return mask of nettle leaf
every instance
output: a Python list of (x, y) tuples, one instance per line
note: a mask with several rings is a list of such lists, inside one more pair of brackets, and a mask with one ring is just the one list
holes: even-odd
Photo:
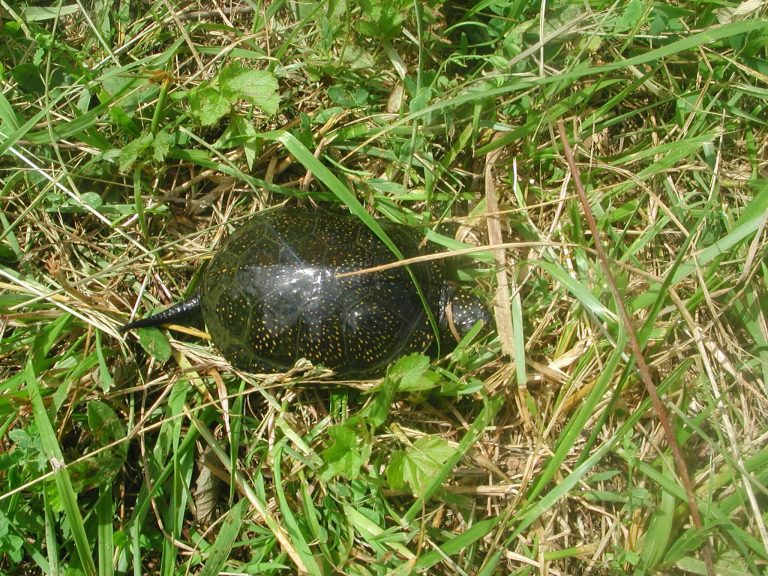
[(334, 477), (339, 476), (352, 480), (358, 478), (361, 467), (368, 462), (371, 452), (371, 440), (363, 427), (358, 425), (358, 421), (352, 419), (342, 424), (331, 427), (328, 431), (332, 444), (322, 451), (321, 456), (324, 462), (319, 475), (322, 480), (327, 481)]
[(400, 358), (390, 370), (387, 376), (398, 383), (397, 389), (402, 392), (417, 392), (429, 390), (440, 386), (441, 375), (432, 369), (429, 358), (421, 354), (416, 353)]
[(375, 38), (390, 39), (395, 37), (400, 33), (404, 19), (404, 15), (400, 12), (401, 8), (397, 5), (377, 4), (372, 6), (367, 11), (364, 8), (366, 19), (357, 25), (358, 30), (366, 36), (370, 36)]
[(365, 70), (369, 69), (375, 65), (373, 57), (363, 48), (353, 44), (349, 44), (345, 48), (341, 55), (342, 63), (354, 70)]
[(173, 142), (173, 137), (169, 132), (162, 130), (155, 135), (153, 143), (154, 152), (153, 157), (158, 162), (163, 162), (167, 155)]
[(7, 554), (9, 559), (16, 563), (20, 562), (22, 558), (22, 554), (24, 543), (24, 539), (20, 537), (16, 534), (11, 532), (11, 523), (7, 516), (0, 509), (0, 552)]
[(207, 86), (190, 93), (190, 112), (202, 125), (209, 126), (214, 124), (230, 111), (232, 102), (227, 98), (217, 89), (211, 86)]
[(397, 382), (391, 378), (387, 377), (383, 381), (376, 389), (371, 402), (367, 403), (365, 407), (358, 413), (361, 419), (365, 421), (369, 427), (372, 433), (385, 423), (393, 407), (393, 403), (398, 391)]
[(120, 172), (125, 172), (130, 169), (140, 156), (153, 142), (153, 138), (151, 134), (145, 134), (130, 142), (121, 149), (119, 157), (119, 168)]
[(346, 108), (352, 108), (362, 106), (366, 103), (370, 95), (368, 91), (361, 86), (353, 87), (347, 87), (341, 84), (337, 84), (328, 88), (327, 95), (336, 103)]
[(222, 93), (232, 104), (240, 99), (248, 101), (268, 114), (276, 114), (279, 105), (278, 82), (274, 75), (266, 71), (248, 69), (239, 64), (233, 64), (222, 69), (219, 75), (219, 85)]
[(425, 436), (415, 441), (413, 445), (404, 451), (398, 451), (393, 455), (387, 468), (387, 479), (392, 489), (401, 489), (407, 484), (415, 497), (421, 497), (430, 483), (439, 472), (442, 467), (454, 453), (455, 449), (445, 440), (438, 436)]

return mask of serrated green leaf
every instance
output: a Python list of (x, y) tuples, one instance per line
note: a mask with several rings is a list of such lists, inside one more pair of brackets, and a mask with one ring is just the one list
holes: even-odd
[(232, 103), (240, 99), (247, 100), (268, 114), (276, 113), (279, 105), (278, 84), (276, 77), (269, 72), (265, 71), (248, 69), (238, 64), (233, 64), (223, 69), (219, 75), (220, 93)]
[(190, 113), (204, 126), (209, 126), (214, 124), (230, 111), (232, 102), (223, 95), (215, 88), (208, 86), (190, 93)]
[(388, 377), (397, 383), (398, 390), (402, 392), (412, 392), (429, 390), (439, 386), (440, 379), (440, 375), (431, 368), (429, 358), (421, 354), (414, 353), (400, 358), (390, 370)]
[(438, 436), (427, 436), (419, 439), (406, 451), (402, 461), (402, 480), (409, 485), (414, 496), (419, 497), (423, 495), (428, 485), (444, 464), (454, 454), (455, 449), (450, 446), (447, 441)]
[(173, 142), (173, 137), (168, 131), (160, 130), (155, 136), (153, 142), (154, 153), (153, 156), (156, 161), (160, 162), (164, 161), (168, 153)]
[(320, 454), (324, 462), (322, 467), (320, 477), (326, 481), (334, 477), (339, 476), (352, 480), (358, 477), (361, 467), (367, 462), (371, 452), (371, 443), (367, 438), (367, 434), (361, 434), (361, 430), (355, 425), (356, 421), (350, 420), (343, 424), (331, 427), (327, 432), (333, 443)]
[(451, 451), (451, 455), (434, 475), (428, 479), (428, 483), (422, 493), (412, 504), (403, 517), (404, 521), (411, 522), (423, 510), (426, 502), (438, 489), (452, 471), (459, 459), (473, 446), (478, 442), (487, 427), (493, 420), (506, 399), (501, 395), (491, 398), (483, 397), (483, 408), (460, 441), (455, 449)]
[(153, 138), (151, 134), (145, 134), (130, 142), (120, 151), (119, 160), (119, 169), (121, 172), (125, 172), (131, 168), (141, 154), (152, 144)]

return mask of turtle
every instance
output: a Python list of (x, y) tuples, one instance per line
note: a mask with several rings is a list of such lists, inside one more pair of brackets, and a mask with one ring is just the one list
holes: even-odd
[[(489, 322), (489, 313), (480, 300), (447, 280), (443, 258), (388, 269), (343, 276), (347, 274), (397, 261), (397, 257), (363, 221), (348, 213), (296, 208), (284, 208), (258, 213), (236, 229), (220, 246), (202, 276), (199, 290), (189, 298), (157, 314), (123, 325), (121, 331), (170, 323), (183, 324), (200, 314), (217, 349), (236, 369), (264, 374), (287, 371), (302, 357), (333, 370), (337, 376), (378, 376), (397, 358), (410, 353), (430, 353), (455, 347), (456, 342), (478, 321)], [(411, 227), (386, 221), (377, 221), (405, 258), (421, 255), (421, 234)]]

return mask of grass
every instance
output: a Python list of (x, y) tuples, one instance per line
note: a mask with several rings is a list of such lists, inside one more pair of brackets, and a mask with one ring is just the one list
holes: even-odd
[[(764, 574), (768, 567), (768, 385), (766, 222), (768, 213), (766, 8), (758, 3), (561, 2), (389, 3), (253, 3), (94, 2), (0, 4), (0, 574), (621, 574)], [(495, 326), (434, 363), (412, 356), (397, 363), (383, 380), (332, 384), (302, 365), (284, 375), (255, 376), (234, 372), (205, 339), (155, 329), (123, 336), (116, 329), (133, 314), (141, 316), (191, 294), (207, 255), (250, 213), (281, 204), (337, 204), (375, 226), (372, 216), (408, 223), (453, 252), (477, 246), (461, 259), (460, 279), (496, 309)], [(444, 220), (462, 223), (457, 240), (434, 231)], [(588, 205), (576, 194), (579, 177)]]

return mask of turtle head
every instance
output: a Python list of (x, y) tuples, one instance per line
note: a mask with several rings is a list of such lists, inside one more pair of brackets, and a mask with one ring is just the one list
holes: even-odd
[(444, 335), (443, 342), (453, 341), (457, 342), (466, 335), (473, 326), (479, 321), (483, 321), (486, 326), (490, 324), (492, 317), (488, 310), (481, 300), (468, 292), (460, 290), (449, 284), (445, 291), (441, 313), (440, 322)]

